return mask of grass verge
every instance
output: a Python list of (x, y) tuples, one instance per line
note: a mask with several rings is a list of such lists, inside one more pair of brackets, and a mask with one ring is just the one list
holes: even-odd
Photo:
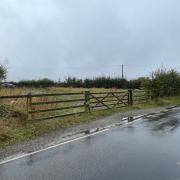
[(65, 128), (69, 127), (76, 124), (86, 123), (99, 118), (102, 117), (110, 115), (116, 112), (123, 112), (131, 110), (140, 109), (154, 108), (162, 106), (175, 105), (180, 104), (180, 96), (175, 97), (158, 98), (153, 101), (143, 104), (135, 105), (131, 107), (129, 107), (118, 109), (102, 110), (86, 114), (79, 115), (66, 117), (62, 118), (36, 122), (27, 122), (26, 117), (26, 115), (13, 111), (9, 112), (8, 106), (4, 108), (2, 114), (0, 118), (0, 148), (3, 148), (11, 144), (12, 144), (29, 139), (32, 139), (58, 129)]

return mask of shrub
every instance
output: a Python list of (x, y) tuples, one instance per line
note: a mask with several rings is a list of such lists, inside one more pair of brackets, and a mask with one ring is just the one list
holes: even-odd
[(152, 79), (147, 83), (145, 88), (150, 90), (152, 93), (153, 97), (160, 97), (167, 96), (178, 95), (180, 91), (180, 75), (177, 71), (172, 69), (168, 70), (164, 69), (158, 69), (152, 73)]
[(0, 104), (0, 117), (5, 117), (9, 116), (9, 115), (11, 111), (10, 110), (10, 106), (2, 104)]

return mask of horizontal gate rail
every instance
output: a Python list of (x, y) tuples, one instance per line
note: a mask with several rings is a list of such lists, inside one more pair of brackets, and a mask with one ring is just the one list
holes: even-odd
[(51, 93), (45, 94), (33, 94), (30, 96), (34, 97), (38, 97), (51, 96), (61, 96), (74, 95), (81, 95), (85, 93), (81, 92), (79, 93), (53, 93), (49, 94)]
[(27, 95), (15, 95), (11, 96), (0, 96), (0, 99), (10, 99), (23, 98), (27, 98), (29, 96)]
[(147, 101), (148, 99), (147, 98), (143, 99), (145, 98), (141, 98), (139, 99), (135, 99), (133, 100), (134, 102), (139, 101), (137, 102), (145, 100)]
[(37, 110), (29, 111), (29, 113), (39, 113), (53, 111), (58, 111), (70, 109), (84, 107), (84, 105), (80, 105), (78, 106), (70, 106), (58, 108), (48, 109)]
[(116, 91), (112, 92), (114, 91), (110, 92), (112, 91), (108, 92), (103, 92), (91, 93), (92, 95), (96, 95), (100, 94), (98, 95), (103, 94), (113, 94), (111, 93), (118, 94), (123, 94), (128, 91), (123, 91), (125, 92), (121, 91), (120, 92)]
[[(117, 99), (113, 99), (115, 100), (105, 100), (102, 102), (117, 102)], [(97, 101), (92, 101), (91, 104), (97, 103)], [(128, 98), (124, 99), (122, 99), (128, 101)]]
[(75, 99), (73, 100), (64, 100), (54, 101), (40, 102), (31, 103), (31, 105), (40, 105), (53, 104), (63, 103), (70, 102), (77, 102), (84, 101), (84, 99)]
[[(94, 108), (102, 107), (106, 107), (103, 105), (97, 105), (99, 106), (95, 106)], [(124, 106), (119, 106), (120, 107), (127, 107), (127, 105), (125, 105), (122, 103), (118, 105), (120, 105), (122, 104)], [(118, 104), (108, 104), (110, 106), (115, 106)], [(91, 107), (93, 108), (93, 106)], [(110, 107), (112, 108), (114, 107)], [(118, 106), (117, 106), (117, 107), (118, 107)]]
[(60, 115), (52, 116), (40, 118), (34, 119), (32, 120), (37, 121), (46, 120), (59, 118), (62, 117), (60, 118), (74, 115), (80, 115), (84, 113), (84, 111), (81, 112), (71, 113)]

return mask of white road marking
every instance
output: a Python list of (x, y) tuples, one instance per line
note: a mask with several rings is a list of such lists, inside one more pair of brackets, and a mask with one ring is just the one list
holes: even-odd
[(18, 156), (14, 158), (13, 158), (0, 162), (0, 165), (2, 165), (16, 160), (27, 157), (33, 155), (37, 154), (38, 153), (52, 149), (66, 144), (76, 141), (87, 138), (88, 137), (96, 135), (109, 130), (108, 128), (101, 130), (97, 132), (95, 132), (91, 134), (83, 136), (73, 139), (57, 144), (43, 149), (29, 153), (23, 154), (25, 155)]
[[(115, 127), (118, 125), (121, 125), (121, 127), (132, 124), (133, 122), (132, 120), (132, 122), (128, 122), (120, 124), (113, 124), (104, 128), (104, 129), (97, 132), (95, 132), (91, 134), (83, 136), (76, 138), (60, 143), (59, 143), (55, 145), (53, 145), (43, 149), (29, 153), (24, 154), (20, 156), (17, 156), (13, 158), (6, 160), (0, 162), (0, 165), (2, 165), (16, 160), (27, 157), (31, 155), (34, 155), (38, 153), (52, 149), (66, 144), (76, 141), (87, 138), (88, 137), (93, 136), (97, 134), (99, 134), (103, 132), (108, 131), (110, 128)], [(136, 122), (143, 119), (141, 118), (146, 116), (147, 115), (142, 115), (140, 116), (136, 116), (138, 117), (134, 118), (135, 121), (134, 122)]]

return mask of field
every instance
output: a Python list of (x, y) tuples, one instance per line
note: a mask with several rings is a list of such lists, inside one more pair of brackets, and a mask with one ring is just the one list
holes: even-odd
[[(87, 113), (81, 115), (77, 115), (65, 117), (54, 119), (43, 121), (27, 121), (26, 106), (26, 99), (17, 99), (1, 100), (0, 111), (0, 149), (8, 145), (16, 142), (25, 140), (30, 138), (31, 139), (59, 128), (64, 128), (80, 123), (84, 123), (100, 117), (109, 115), (115, 112), (128, 111), (126, 110), (145, 108), (161, 106), (168, 105), (176, 104), (180, 104), (180, 97), (167, 97), (169, 98), (158, 99), (141, 104), (135, 105), (131, 107), (119, 108), (115, 108), (107, 110), (103, 110)], [(50, 88), (37, 89), (31, 88), (0, 88), (0, 96), (15, 95), (22, 95), (30, 93), (36, 94), (43, 93), (76, 93), (83, 92), (87, 89), (79, 88), (59, 88), (54, 87)], [(100, 89), (94, 88), (89, 90), (95, 93), (100, 92), (121, 91), (118, 89)], [(47, 101), (47, 99), (41, 99), (41, 101)], [(48, 109), (49, 108), (52, 107), (52, 105), (48, 105)], [(75, 110), (78, 111), (79, 109)], [(33, 100), (36, 101), (36, 99)]]

